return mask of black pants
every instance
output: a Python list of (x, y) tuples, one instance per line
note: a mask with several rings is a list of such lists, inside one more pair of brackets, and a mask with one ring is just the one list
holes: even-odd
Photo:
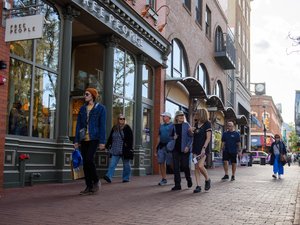
[(182, 169), (185, 174), (185, 177), (187, 181), (191, 181), (191, 176), (189, 164), (190, 152), (186, 153), (175, 151), (173, 151), (173, 160), (174, 178), (175, 186), (179, 187), (181, 186), (181, 182), (180, 169)]
[(87, 187), (92, 188), (94, 183), (98, 183), (99, 180), (97, 175), (96, 168), (94, 161), (95, 154), (99, 144), (99, 141), (97, 140), (93, 140), (89, 141), (85, 141), (81, 142), (81, 152), (83, 159), (83, 167), (85, 178), (85, 182)]

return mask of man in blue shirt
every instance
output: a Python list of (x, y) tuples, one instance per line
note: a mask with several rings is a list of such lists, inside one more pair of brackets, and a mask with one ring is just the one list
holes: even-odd
[(235, 177), (237, 158), (237, 154), (240, 154), (240, 134), (236, 131), (235, 130), (234, 124), (232, 121), (228, 121), (227, 124), (227, 131), (223, 133), (222, 138), (222, 146), (221, 146), (223, 158), (222, 156), (223, 164), (223, 166), (225, 174), (222, 180), (228, 180), (229, 178), (228, 171), (228, 167), (229, 161), (231, 162), (232, 166), (232, 172), (231, 181), (235, 181)]
[(160, 126), (159, 131), (159, 137), (158, 141), (157, 152), (156, 151), (155, 155), (157, 158), (159, 166), (160, 174), (161, 172), (162, 180), (157, 184), (162, 186), (163, 185), (167, 184), (166, 173), (166, 164), (170, 165), (172, 161), (172, 155), (169, 151), (168, 153), (166, 146), (167, 144), (170, 140), (170, 136), (173, 126), (172, 122), (171, 121), (171, 114), (167, 112), (163, 112), (165, 113), (161, 114), (163, 122)]

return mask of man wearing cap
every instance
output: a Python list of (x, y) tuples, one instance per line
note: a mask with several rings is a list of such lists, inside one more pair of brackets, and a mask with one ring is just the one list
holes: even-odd
[(172, 156), (170, 152), (167, 152), (167, 150), (166, 146), (170, 139), (170, 136), (173, 125), (171, 121), (171, 114), (168, 112), (163, 112), (165, 113), (161, 114), (163, 122), (160, 126), (159, 131), (158, 143), (159, 143), (157, 147), (157, 153), (156, 151), (155, 155), (157, 158), (159, 166), (160, 174), (161, 172), (162, 180), (157, 184), (161, 186), (167, 184), (166, 173), (166, 164), (170, 165), (172, 161)]
[(77, 119), (75, 142), (74, 146), (77, 148), (80, 146), (81, 153), (83, 158), (83, 168), (85, 177), (86, 189), (80, 192), (80, 194), (83, 195), (93, 194), (99, 190), (99, 179), (97, 175), (96, 168), (94, 161), (94, 157), (98, 146), (100, 150), (105, 149), (106, 136), (106, 109), (102, 104), (94, 102), (98, 96), (98, 91), (94, 88), (87, 88), (84, 95), (85, 103), (80, 109)]

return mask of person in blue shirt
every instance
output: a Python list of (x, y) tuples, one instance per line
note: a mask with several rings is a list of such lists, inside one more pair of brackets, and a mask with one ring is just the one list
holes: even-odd
[(231, 162), (232, 166), (232, 172), (231, 181), (235, 181), (235, 177), (237, 158), (237, 154), (241, 154), (240, 151), (241, 151), (240, 142), (240, 135), (236, 130), (235, 132), (235, 127), (234, 122), (228, 120), (227, 125), (227, 131), (223, 133), (222, 138), (222, 147), (221, 145), (222, 154), (223, 166), (225, 174), (222, 180), (227, 180), (229, 179), (228, 170), (229, 161)]
[(170, 135), (173, 128), (173, 124), (171, 121), (171, 114), (168, 112), (163, 112), (165, 113), (161, 114), (163, 122), (160, 126), (159, 131), (159, 133), (157, 151), (155, 154), (157, 158), (162, 179), (161, 180), (161, 181), (157, 184), (161, 186), (167, 184), (166, 173), (166, 165), (171, 165), (172, 163), (172, 153), (167, 151), (167, 147), (166, 149), (167, 144), (170, 140)]
[(85, 104), (81, 107), (77, 119), (75, 141), (74, 147), (77, 148), (80, 146), (80, 150), (83, 158), (83, 169), (84, 171), (86, 188), (79, 193), (82, 195), (86, 195), (96, 193), (99, 189), (99, 179), (97, 175), (96, 168), (94, 161), (95, 154), (99, 146), (100, 151), (105, 149), (106, 135), (106, 109), (102, 104), (94, 102), (98, 96), (98, 91), (94, 88), (86, 88), (84, 97), (85, 99)]

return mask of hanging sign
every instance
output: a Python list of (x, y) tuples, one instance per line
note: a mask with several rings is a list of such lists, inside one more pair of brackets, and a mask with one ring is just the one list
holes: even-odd
[(44, 21), (43, 15), (34, 15), (32, 16), (20, 17), (10, 18), (6, 19), (5, 40), (5, 42), (23, 40), (31, 39), (42, 38), (43, 30), (43, 19)]

